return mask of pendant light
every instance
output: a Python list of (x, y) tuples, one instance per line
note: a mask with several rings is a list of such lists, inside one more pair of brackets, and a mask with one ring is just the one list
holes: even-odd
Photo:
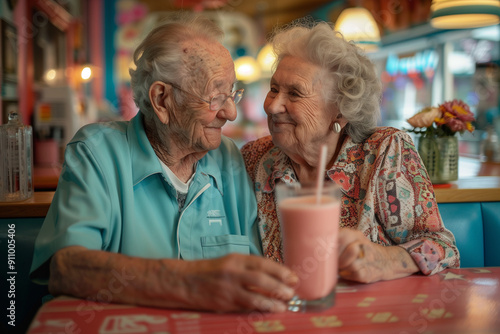
[(267, 43), (259, 52), (257, 57), (257, 61), (260, 66), (263, 75), (270, 77), (272, 73), (272, 67), (274, 64), (276, 60), (276, 55), (275, 55), (271, 44)]
[(369, 11), (362, 7), (356, 7), (352, 8), (348, 8), (342, 11), (335, 24), (335, 30), (340, 31), (346, 40), (355, 42), (359, 46), (368, 52), (377, 50), (380, 42), (380, 34), (377, 23)]
[(431, 7), (431, 25), (436, 28), (443, 29), (467, 29), (493, 25), (500, 23), (500, 0), (433, 0)]
[(250, 56), (244, 56), (237, 58), (234, 62), (237, 81), (238, 80), (248, 84), (256, 81), (261, 78), (261, 70), (258, 63), (256, 59)]

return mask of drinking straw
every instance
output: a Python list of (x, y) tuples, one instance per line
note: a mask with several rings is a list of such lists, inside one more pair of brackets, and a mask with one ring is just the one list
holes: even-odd
[(319, 204), (321, 203), (321, 197), (324, 180), (324, 171), (326, 167), (326, 163), (327, 147), (324, 143), (320, 148), (320, 153), (317, 178), (316, 191), (316, 203)]

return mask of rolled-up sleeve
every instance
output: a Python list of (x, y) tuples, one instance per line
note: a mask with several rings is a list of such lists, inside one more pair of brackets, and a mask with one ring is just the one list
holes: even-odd
[(445, 227), (441, 218), (431, 182), (424, 166), (409, 135), (401, 131), (388, 138), (389, 142), (383, 158), (379, 162), (377, 180), (377, 207), (379, 223), (383, 226), (386, 235), (397, 245), (407, 250), (420, 269), (423, 274), (428, 275), (436, 273), (446, 268), (455, 268), (460, 266), (459, 254), (453, 234)]
[(89, 249), (100, 250), (104, 248), (109, 237), (110, 213), (112, 209), (105, 178), (97, 161), (84, 143), (76, 142), (67, 146), (65, 154), (65, 162), (56, 192), (50, 208), (36, 241), (33, 261), (31, 270), (33, 279), (41, 283), (46, 283), (48, 279), (48, 261), (57, 250), (69, 246), (83, 246)]

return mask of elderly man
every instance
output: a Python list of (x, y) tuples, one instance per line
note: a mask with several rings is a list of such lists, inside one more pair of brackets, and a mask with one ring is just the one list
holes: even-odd
[(102, 123), (86, 126), (80, 130), (66, 148), (65, 163), (53, 202), (36, 242), (31, 274), (33, 281), (47, 282), (52, 295), (67, 295), (104, 301), (160, 307), (226, 311), (252, 310), (281, 311), (286, 310), (286, 301), (292, 297), (296, 278), (289, 269), (261, 257), (261, 247), (256, 228), (256, 203), (251, 183), (247, 176), (241, 155), (232, 141), (221, 136), (221, 126), (237, 117), (235, 104), (241, 99), (242, 90), (232, 91), (235, 81), (234, 65), (228, 51), (219, 43), (223, 33), (210, 21), (198, 17), (162, 25), (151, 32), (139, 46), (134, 55), (136, 69), (130, 71), (135, 100), (141, 111), (129, 122)]

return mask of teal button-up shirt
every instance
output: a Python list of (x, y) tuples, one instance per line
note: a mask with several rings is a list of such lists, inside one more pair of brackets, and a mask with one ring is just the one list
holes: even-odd
[(230, 139), (223, 137), (220, 147), (207, 153), (199, 162), (183, 208), (179, 209), (174, 188), (162, 168), (145, 133), (141, 112), (129, 122), (112, 122), (87, 125), (78, 132), (66, 148), (64, 165), (53, 201), (36, 241), (33, 261), (31, 270), (32, 278), (44, 282), (48, 279), (48, 261), (57, 250), (67, 246), (77, 245), (96, 250), (102, 250), (147, 258), (177, 258), (186, 260), (219, 257), (232, 252), (262, 254), (256, 223), (257, 211), (255, 196), (239, 150)]

